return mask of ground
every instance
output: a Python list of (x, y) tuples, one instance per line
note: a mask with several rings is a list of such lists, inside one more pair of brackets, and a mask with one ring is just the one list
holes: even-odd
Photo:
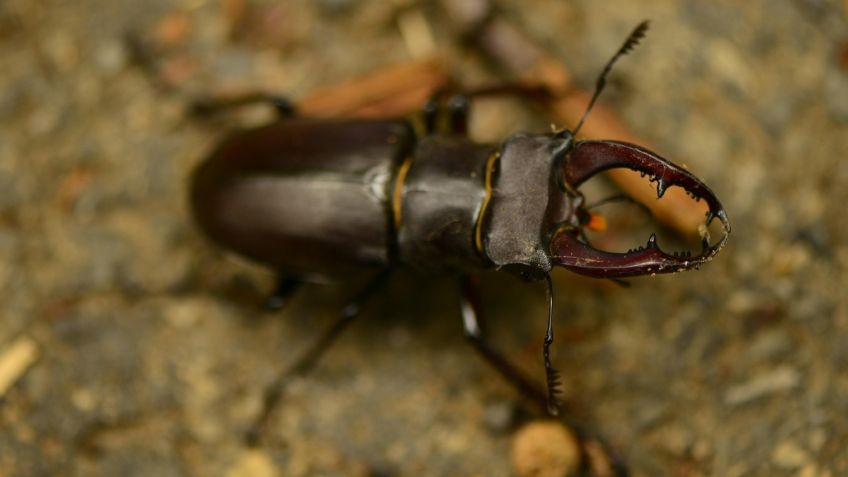
[[(241, 439), (275, 373), (309, 343), (353, 292), (345, 283), (305, 287), (283, 312), (266, 312), (258, 306), (274, 279), (265, 269), (224, 255), (198, 232), (187, 209), (186, 192), (190, 171), (227, 128), (253, 117), (200, 123), (184, 115), (190, 95), (264, 89), (301, 97), (316, 89), (411, 58), (397, 28), (398, 8), (417, 8), (402, 2), (306, 1), (248, 2), (262, 17), (243, 15), (239, 1), (8, 0), (0, 4), (0, 281), (3, 297), (0, 325), (0, 476), (73, 475), (512, 475), (509, 451), (515, 425), (524, 420), (522, 399), (477, 357), (462, 339), (455, 282), (402, 272), (371, 304), (310, 375), (292, 382), (264, 445), (247, 451)], [(843, 1), (572, 1), (502, 1), (502, 11), (563, 60), (578, 83), (590, 87), (604, 62), (638, 21), (649, 17), (653, 24), (644, 45), (619, 63), (603, 101), (665, 156), (684, 163), (721, 197), (734, 227), (730, 243), (716, 259), (696, 272), (633, 280), (627, 289), (557, 271), (556, 356), (573, 413), (611, 443), (637, 476), (835, 476), (848, 474), (848, 302), (842, 289), (848, 281), (848, 234), (844, 210), (848, 194), (848, 4)], [(530, 372), (540, 374), (539, 345), (545, 325), (544, 289), (497, 273), (482, 277), (491, 340)], [(465, 82), (498, 79), (498, 72), (452, 35), (440, 8), (425, 2), (423, 10), (452, 73)], [(546, 123), (537, 111), (511, 104), (479, 109), (474, 134), (490, 137)], [(153, 75), (126, 38), (156, 45)]]

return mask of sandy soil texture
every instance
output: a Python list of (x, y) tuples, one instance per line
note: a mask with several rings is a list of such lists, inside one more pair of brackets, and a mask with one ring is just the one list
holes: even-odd
[[(263, 389), (330, 321), (354, 290), (348, 285), (306, 286), (281, 313), (259, 307), (274, 281), (268, 270), (225, 255), (197, 231), (188, 212), (186, 193), (191, 169), (229, 128), (270, 119), (262, 108), (211, 121), (191, 120), (184, 112), (191, 96), (263, 89), (303, 99), (311, 91), (412, 58), (398, 27), (405, 11), (420, 10), (453, 76), (468, 85), (498, 80), (499, 72), (455, 37), (441, 8), (431, 2), (323, 0), (150, 0), (4, 0), (0, 10), (0, 476), (95, 475), (160, 476), (513, 475), (510, 448), (517, 427), (533, 418), (523, 400), (476, 356), (463, 340), (455, 281), (400, 273), (307, 377), (292, 381), (262, 447), (249, 451), (242, 435), (260, 407)], [(629, 289), (556, 271), (556, 362), (574, 415), (601, 435), (625, 458), (635, 476), (848, 476), (848, 221), (848, 2), (836, 0), (677, 1), (503, 0), (501, 10), (566, 63), (576, 83), (590, 88), (600, 68), (637, 22), (649, 17), (653, 24), (644, 44), (618, 64), (602, 100), (663, 155), (685, 164), (721, 197), (735, 229), (728, 246), (715, 260), (697, 272), (633, 280)], [(521, 366), (541, 377), (539, 346), (546, 326), (544, 288), (495, 273), (482, 276), (491, 340)], [(472, 134), (490, 140), (520, 129), (546, 130), (548, 120), (516, 100), (476, 106)]]

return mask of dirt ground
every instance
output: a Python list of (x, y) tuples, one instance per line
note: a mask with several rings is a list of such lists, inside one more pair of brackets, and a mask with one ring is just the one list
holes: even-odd
[[(370, 305), (309, 376), (292, 382), (262, 447), (249, 452), (242, 435), (260, 407), (263, 389), (335, 314), (353, 291), (345, 283), (305, 287), (282, 313), (266, 312), (259, 305), (274, 279), (265, 269), (224, 255), (199, 233), (186, 210), (187, 181), (191, 170), (228, 126), (267, 119), (263, 110), (211, 123), (189, 120), (184, 113), (190, 95), (266, 89), (301, 98), (313, 90), (411, 58), (398, 30), (398, 12), (416, 3), (342, 0), (226, 1), (4, 0), (0, 7), (0, 476), (84, 475), (167, 476), (512, 475), (510, 447), (516, 427), (527, 420), (524, 401), (463, 342), (455, 282), (402, 273)], [(734, 227), (730, 243), (716, 259), (697, 272), (633, 280), (629, 289), (557, 271), (556, 359), (573, 412), (621, 453), (635, 476), (848, 476), (848, 272), (848, 226), (845, 219), (848, 183), (848, 2), (835, 0), (676, 1), (502, 0), (503, 12), (558, 55), (581, 85), (590, 87), (604, 62), (638, 21), (650, 17), (653, 26), (642, 46), (619, 62), (603, 100), (663, 155), (685, 164), (721, 197)], [(544, 290), (507, 276), (491, 273), (482, 279), (492, 341), (531, 373), (541, 374), (539, 347), (545, 324)], [(452, 34), (439, 7), (421, 3), (439, 50), (458, 79), (470, 83), (499, 79), (499, 73)], [(546, 119), (514, 102), (478, 109), (474, 134), (497, 138), (517, 129), (546, 127)], [(127, 40), (128, 35), (154, 47), (149, 70)]]

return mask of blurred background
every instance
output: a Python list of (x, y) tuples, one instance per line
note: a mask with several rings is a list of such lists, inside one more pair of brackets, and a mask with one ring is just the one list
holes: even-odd
[[(458, 34), (457, 18), (436, 1), (260, 0), (105, 1), (4, 0), (0, 7), (0, 475), (289, 475), (513, 475), (510, 449), (516, 427), (534, 418), (521, 398), (463, 342), (455, 281), (402, 273), (365, 311), (310, 375), (292, 383), (261, 449), (247, 451), (242, 434), (258, 411), (265, 386), (332, 319), (354, 290), (343, 283), (305, 287), (282, 313), (265, 312), (259, 305), (274, 283), (269, 271), (225, 255), (198, 233), (186, 209), (186, 189), (191, 170), (228, 128), (270, 120), (271, 112), (258, 108), (210, 121), (187, 118), (186, 106), (195, 95), (225, 95), (261, 90), (285, 94), (298, 101), (318, 90), (395, 65), (437, 55), (449, 77), (465, 85), (504, 80), (505, 71)], [(632, 280), (630, 289), (557, 271), (555, 364), (563, 374), (565, 395), (577, 419), (604, 437), (626, 460), (635, 476), (835, 476), (848, 474), (848, 298), (848, 229), (844, 211), (848, 196), (848, 2), (842, 0), (676, 1), (498, 0), (498, 14), (563, 63), (576, 87), (591, 89), (599, 70), (636, 24), (647, 17), (653, 22), (644, 43), (616, 66), (601, 102), (659, 153), (688, 167), (720, 196), (734, 226), (731, 240), (720, 256), (697, 272)], [(539, 348), (545, 327), (544, 288), (497, 274), (485, 274), (483, 292), (492, 342), (528, 371), (542, 377)], [(545, 131), (553, 119), (517, 100), (475, 104), (472, 134), (480, 140), (498, 140), (515, 130)]]

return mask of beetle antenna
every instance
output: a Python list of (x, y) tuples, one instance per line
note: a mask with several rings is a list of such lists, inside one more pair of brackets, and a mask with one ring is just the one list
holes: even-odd
[(644, 36), (649, 26), (649, 20), (644, 20), (633, 30), (624, 43), (608, 62), (599, 76), (597, 80), (594, 93), (585, 112), (573, 132), (573, 135), (576, 136), (605, 86), (606, 82), (606, 77), (610, 72), (614, 63), (622, 56), (632, 50)]
[(561, 379), (559, 372), (554, 369), (550, 360), (550, 346), (553, 341), (553, 286), (551, 276), (547, 274), (544, 276), (546, 280), (548, 296), (549, 300), (547, 328), (544, 343), (543, 353), (547, 387), (547, 409), (550, 415), (558, 415), (560, 404), (558, 397), (560, 393)]

